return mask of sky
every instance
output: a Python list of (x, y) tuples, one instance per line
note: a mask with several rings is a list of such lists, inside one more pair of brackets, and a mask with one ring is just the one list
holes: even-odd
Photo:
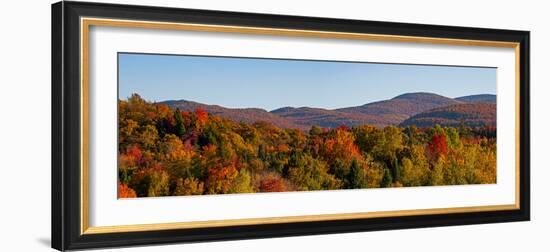
[(119, 99), (126, 99), (134, 92), (150, 102), (181, 99), (231, 108), (262, 108), (268, 111), (287, 106), (298, 107), (304, 106), (331, 109), (362, 105), (368, 103), (392, 98), (404, 93), (417, 92), (429, 92), (453, 98), (462, 96), (478, 94), (496, 94), (496, 68), (393, 64), (386, 64), (359, 62), (315, 61), (275, 59), (243, 58), (173, 55), (140, 54), (119, 53)]

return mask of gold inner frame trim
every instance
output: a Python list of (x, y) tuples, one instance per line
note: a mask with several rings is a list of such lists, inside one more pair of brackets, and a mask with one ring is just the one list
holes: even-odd
[(145, 224), (118, 226), (89, 227), (84, 234), (114, 233), (119, 232), (154, 231), (158, 230), (198, 228), (211, 227), (221, 227), (237, 225), (277, 224), (295, 222), (307, 222), (333, 220), (343, 220), (400, 216), (428, 215), (433, 214), (465, 213), (472, 212), (481, 212), (503, 210), (511, 210), (516, 209), (514, 204), (510, 205), (498, 205), (483, 207), (470, 207), (446, 208), (419, 210), (411, 210), (383, 211), (367, 213), (331, 214), (318, 215), (298, 216), (260, 218), (238, 219), (223, 220), (201, 221), (184, 222), (174, 223)]
[[(81, 231), (81, 235), (92, 234), (165, 230), (246, 225), (271, 224), (282, 223), (339, 220), (422, 215), (482, 212), (520, 209), (520, 176), (520, 142), (519, 102), (520, 74), (519, 62), (520, 56), (519, 43), (511, 42), (441, 38), (375, 34), (336, 32), (325, 31), (269, 28), (241, 26), (211, 25), (204, 24), (160, 22), (114, 19), (88, 18), (80, 18), (81, 58), (81, 147)], [(475, 46), (515, 48), (516, 68), (515, 72), (516, 80), (516, 173), (515, 204), (482, 206), (407, 210), (368, 212), (276, 217), (237, 219), (182, 222), (150, 224), (139, 224), (115, 226), (107, 226), (89, 227), (89, 220), (89, 67), (89, 30), (91, 26), (121, 27), (134, 28), (214, 32), (265, 35), (324, 38), (331, 39), (347, 39), (377, 41), (439, 44), (469, 46)]]

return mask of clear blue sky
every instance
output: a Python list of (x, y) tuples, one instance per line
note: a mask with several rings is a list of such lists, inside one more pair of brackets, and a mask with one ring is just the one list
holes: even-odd
[(376, 101), (389, 99), (404, 93), (413, 92), (430, 92), (453, 98), (461, 96), (477, 94), (496, 94), (496, 68), (432, 66), (395, 64), (357, 63), (317, 61), (283, 60), (193, 56), (133, 54), (119, 53), (119, 99), (125, 99), (133, 93), (138, 93), (145, 99), (151, 101), (177, 100), (182, 99), (208, 104), (214, 104), (232, 108), (242, 108), (253, 107), (271, 110), (286, 106), (300, 107), (305, 106), (332, 109), (353, 106), (357, 106)]

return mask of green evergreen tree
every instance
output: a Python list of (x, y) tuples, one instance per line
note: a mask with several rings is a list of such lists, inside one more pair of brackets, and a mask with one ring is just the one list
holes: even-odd
[(392, 174), (393, 181), (400, 181), (401, 179), (401, 168), (400, 166), (397, 158), (394, 158), (392, 164)]
[(175, 125), (175, 133), (178, 137), (182, 137), (185, 135), (185, 131), (186, 131), (183, 118), (179, 109), (176, 109), (174, 113)]
[(389, 169), (385, 168), (384, 170), (384, 174), (381, 183), (381, 187), (390, 187), (393, 182), (393, 177), (392, 179), (391, 171)]
[(363, 168), (360, 164), (356, 159), (353, 159), (352, 163), (351, 164), (350, 169), (347, 180), (347, 188), (353, 189), (362, 188), (367, 188), (367, 183), (366, 174)]

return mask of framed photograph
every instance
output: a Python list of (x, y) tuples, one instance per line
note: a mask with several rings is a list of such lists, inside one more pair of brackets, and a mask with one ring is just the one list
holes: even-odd
[(488, 223), (530, 220), (529, 170), (529, 31), (520, 31), (214, 11), (64, 1), (52, 5), (52, 248), (62, 250), (165, 243), (241, 239)]

